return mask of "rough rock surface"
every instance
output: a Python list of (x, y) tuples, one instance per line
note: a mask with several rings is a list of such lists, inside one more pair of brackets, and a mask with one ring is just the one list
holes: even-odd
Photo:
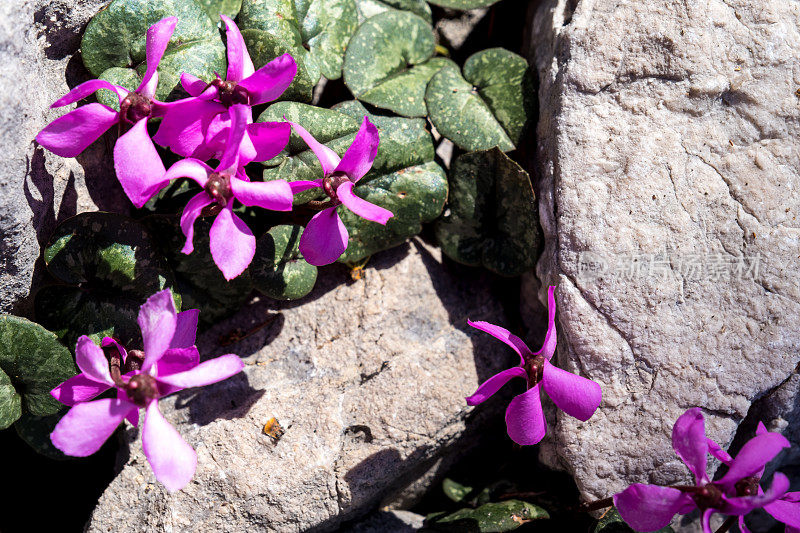
[[(563, 366), (601, 383), (605, 399), (596, 415), (585, 424), (560, 413), (543, 457), (573, 473), (584, 497), (603, 498), (633, 482), (672, 483), (688, 479), (688, 473), (671, 449), (670, 436), (674, 420), (688, 407), (701, 406), (707, 415), (707, 434), (727, 447), (756, 399), (767, 397), (792, 375), (800, 357), (800, 221), (798, 217), (800, 178), (800, 3), (781, 0), (655, 0), (644, 2), (609, 0), (544, 0), (531, 27), (535, 47), (532, 55), (540, 76), (539, 162), (541, 210), (547, 245), (536, 271), (545, 284), (558, 284), (559, 320), (559, 358)], [(784, 415), (789, 426), (798, 423), (795, 401), (789, 401)]]
[(0, 312), (12, 312), (29, 293), (39, 252), (39, 243), (47, 240), (56, 222), (79, 212), (102, 209), (124, 212), (129, 205), (108, 164), (106, 140), (102, 138), (77, 159), (65, 159), (49, 153), (33, 141), (40, 128), (75, 106), (53, 110), (49, 106), (72, 87), (89, 78), (77, 53), (84, 25), (108, 0), (24, 0), (0, 2), (0, 60), (5, 67), (0, 82), (0, 251)]
[[(414, 481), (442, 456), (468, 446), (482, 417), (500, 414), (503, 398), (473, 411), (463, 401), (483, 379), (512, 363), (508, 350), (489, 336), (467, 331), (466, 317), (507, 323), (485, 276), (457, 267), (443, 267), (436, 252), (416, 242), (373, 258), (364, 280), (344, 285), (345, 268), (326, 269), (311, 295), (299, 303), (284, 304), (275, 315), (274, 303), (262, 302), (249, 306), (232, 319), (215, 326), (200, 341), (201, 353), (209, 356), (233, 351), (246, 359), (244, 373), (218, 385), (181, 393), (161, 402), (161, 409), (198, 453), (198, 469), (191, 484), (171, 496), (155, 480), (144, 457), (134, 429), (127, 430), (127, 439), (134, 441), (125, 466), (100, 499), (87, 531), (277, 531), (334, 530), (344, 521), (374, 509), (385, 496)], [(246, 331), (272, 315), (271, 324), (232, 346), (219, 348), (217, 340), (237, 326)], [(261, 431), (265, 423), (274, 416), (287, 432), (276, 443)]]

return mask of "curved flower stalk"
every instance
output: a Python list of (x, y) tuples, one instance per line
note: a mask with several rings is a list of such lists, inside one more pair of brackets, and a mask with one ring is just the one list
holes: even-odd
[(506, 411), (507, 431), (512, 440), (523, 445), (535, 444), (541, 441), (546, 432), (546, 422), (542, 410), (540, 395), (540, 385), (559, 409), (582, 421), (588, 420), (600, 405), (602, 397), (601, 387), (594, 381), (567, 372), (550, 363), (556, 348), (556, 339), (554, 285), (548, 288), (548, 327), (543, 347), (533, 354), (522, 340), (501, 327), (484, 322), (467, 322), (471, 326), (486, 332), (510, 346), (520, 357), (520, 365), (498, 373), (481, 384), (475, 393), (466, 399), (469, 405), (478, 405), (490, 397), (512, 378), (518, 377), (527, 379), (528, 391), (513, 398)]
[(379, 138), (377, 129), (365, 116), (353, 142), (341, 159), (334, 151), (319, 142), (299, 124), (289, 123), (307, 144), (319, 160), (323, 170), (323, 178), (315, 181), (295, 181), (290, 184), (294, 193), (317, 187), (322, 187), (330, 199), (325, 208), (311, 218), (300, 239), (299, 249), (308, 263), (318, 266), (332, 263), (342, 255), (347, 247), (349, 235), (337, 212), (337, 207), (342, 204), (354, 213), (362, 218), (385, 225), (392, 216), (392, 212), (362, 199), (354, 194), (353, 187), (371, 168), (377, 153)]
[[(226, 81), (218, 77), (210, 83), (185, 72), (181, 77), (181, 85), (193, 97), (178, 102), (165, 117), (153, 140), (180, 155), (205, 161), (213, 157), (218, 157), (225, 151), (228, 134), (232, 121), (231, 108), (238, 105), (247, 106), (247, 126), (240, 150), (240, 160), (245, 164), (254, 161), (265, 161), (273, 157), (284, 148), (291, 130), (288, 123), (280, 122), (253, 123), (250, 106), (261, 104), (277, 99), (291, 84), (297, 72), (297, 66), (291, 55), (285, 53), (256, 71), (239, 30), (233, 21), (225, 15), (220, 15), (226, 27), (228, 65)], [(279, 143), (285, 137), (286, 141)]]
[[(187, 177), (197, 182), (204, 190), (189, 200), (182, 214), (180, 224), (186, 240), (182, 253), (190, 254), (193, 250), (194, 221), (204, 212), (217, 215), (210, 229), (210, 249), (213, 259), (227, 280), (235, 278), (247, 268), (255, 254), (256, 240), (251, 230), (233, 211), (234, 198), (247, 206), (256, 206), (275, 211), (289, 211), (292, 207), (292, 191), (286, 180), (276, 180), (264, 182), (250, 182), (245, 173), (240, 157), (240, 147), (244, 139), (249, 109), (246, 105), (238, 104), (231, 107), (232, 125), (228, 130), (229, 134), (226, 149), (216, 170), (199, 160), (191, 158), (176, 162), (164, 175), (165, 180)], [(281, 148), (289, 141), (287, 134)], [(205, 209), (213, 204), (209, 211)]]
[(177, 23), (177, 17), (169, 17), (161, 20), (148, 29), (146, 40), (147, 69), (138, 88), (133, 92), (104, 80), (90, 80), (76, 87), (53, 104), (53, 108), (71, 104), (88, 96), (101, 89), (107, 89), (117, 94), (120, 104), (120, 112), (99, 103), (92, 103), (79, 107), (50, 123), (35, 137), (38, 143), (52, 152), (63, 157), (75, 157), (115, 124), (131, 128), (119, 137), (114, 148), (114, 163), (117, 176), (125, 192), (136, 207), (142, 207), (148, 198), (160, 190), (165, 183), (162, 179), (165, 169), (147, 132), (147, 121), (152, 118), (163, 117), (174, 104), (163, 103), (154, 99), (158, 78), (157, 69)]
[[(95, 453), (126, 417), (138, 422), (138, 409), (145, 408), (142, 436), (143, 449), (157, 479), (171, 492), (181, 489), (189, 482), (196, 468), (196, 454), (192, 448), (165, 419), (158, 409), (158, 399), (181, 389), (211, 384), (228, 378), (241, 371), (245, 365), (237, 355), (229, 354), (198, 364), (195, 346), (172, 347), (193, 341), (193, 333), (189, 333), (196, 322), (196, 314), (181, 316), (176, 312), (170, 291), (164, 290), (150, 297), (141, 308), (138, 318), (145, 350), (126, 351), (111, 339), (103, 343), (110, 357), (87, 336), (80, 337), (76, 347), (76, 362), (82, 373), (52, 390), (53, 397), (72, 407), (56, 426), (51, 435), (53, 444), (67, 455), (83, 457)], [(116, 388), (118, 397), (85, 401), (112, 387)]]
[[(787, 493), (789, 481), (785, 475), (776, 473), (769, 489), (765, 493), (758, 485), (758, 478), (764, 470), (764, 466), (782, 449), (790, 446), (786, 438), (777, 433), (762, 432), (746, 443), (734, 460), (715, 443), (705, 436), (704, 419), (700, 408), (691, 408), (679, 417), (674, 426), (672, 436), (673, 448), (695, 477), (695, 485), (667, 487), (641, 484), (634, 484), (613, 496), (613, 501), (623, 519), (637, 531), (655, 531), (666, 526), (676, 514), (685, 514), (697, 508), (702, 512), (702, 525), (704, 533), (712, 533), (710, 521), (713, 514), (718, 513), (735, 516), (742, 516), (755, 509), (771, 507), (780, 517), (775, 517), (795, 527), (800, 526), (800, 515), (794, 507), (787, 509), (780, 500), (791, 506), (795, 493)], [(710, 453), (728, 465), (727, 473), (717, 481), (712, 482), (707, 472), (707, 456)]]

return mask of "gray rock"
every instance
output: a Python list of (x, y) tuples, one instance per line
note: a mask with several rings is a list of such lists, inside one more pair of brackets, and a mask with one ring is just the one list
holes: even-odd
[(0, 83), (0, 163), (4, 171), (0, 174), (0, 312), (19, 310), (30, 291), (40, 244), (47, 240), (56, 222), (80, 212), (101, 209), (119, 211), (128, 210), (128, 203), (115, 178), (108, 154), (107, 139), (101, 139), (77, 159), (66, 159), (53, 155), (35, 144), (34, 137), (49, 122), (76, 106), (52, 110), (49, 106), (72, 87), (89, 78), (77, 53), (83, 28), (89, 19), (105, 4), (106, 0), (26, 0), (0, 3), (0, 59), (5, 67)]
[[(800, 290), (799, 149), (800, 15), (797, 4), (780, 0), (668, 1), (641, 2), (546, 0), (540, 5), (531, 31), (535, 47), (533, 56), (540, 76), (539, 146), (541, 214), (547, 245), (536, 271), (545, 284), (558, 284), (559, 362), (566, 368), (595, 380), (603, 386), (604, 400), (597, 414), (584, 424), (559, 412), (541, 453), (545, 461), (573, 473), (584, 498), (604, 498), (634, 482), (672, 483), (688, 481), (688, 472), (671, 448), (670, 437), (673, 421), (690, 406), (701, 406), (707, 415), (707, 434), (727, 447), (755, 400), (766, 396), (791, 376), (800, 358)], [(778, 415), (795, 428), (798, 422), (793, 392)], [(544, 287), (524, 294), (522, 300), (544, 296)]]
[[(171, 496), (155, 480), (144, 457), (134, 429), (126, 433), (132, 444), (125, 466), (100, 499), (87, 529), (92, 532), (119, 531), (328, 531), (377, 507), (380, 500), (412, 483), (443, 455), (453, 456), (469, 444), (484, 417), (501, 415), (503, 397), (473, 411), (463, 400), (480, 382), (513, 362), (507, 350), (491, 337), (468, 331), (466, 317), (507, 323), (485, 276), (455, 266), (453, 272), (441, 265), (438, 252), (416, 242), (372, 258), (363, 281), (345, 284), (346, 272), (341, 266), (323, 270), (314, 292), (301, 302), (282, 304), (274, 315), (275, 302), (256, 302), (231, 319), (215, 326), (199, 341), (202, 355), (211, 356), (233, 351), (246, 359), (245, 373), (205, 389), (180, 393), (161, 402), (161, 409), (198, 453), (198, 469), (191, 484)], [(246, 331), (270, 316), (273, 323), (234, 346), (220, 347), (216, 341), (236, 327)], [(274, 416), (286, 431), (277, 443), (262, 432), (263, 425)]]

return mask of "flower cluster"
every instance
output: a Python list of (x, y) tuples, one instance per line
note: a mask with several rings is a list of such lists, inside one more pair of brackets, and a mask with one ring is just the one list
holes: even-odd
[[(190, 178), (203, 189), (187, 203), (179, 222), (187, 241), (182, 250), (186, 255), (193, 251), (194, 223), (199, 216), (216, 216), (210, 230), (210, 250), (214, 260), (227, 280), (235, 278), (247, 268), (255, 253), (256, 236), (233, 210), (235, 202), (274, 211), (291, 211), (294, 193), (314, 187), (322, 188), (330, 199), (325, 208), (311, 219), (302, 237), (301, 250), (310, 264), (322, 265), (334, 262), (347, 248), (348, 233), (335, 211), (341, 203), (361, 217), (385, 225), (393, 213), (357, 197), (352, 187), (372, 167), (379, 141), (377, 128), (366, 117), (352, 144), (341, 159), (330, 149), (319, 143), (300, 125), (287, 122), (253, 123), (252, 107), (275, 100), (291, 85), (298, 68), (291, 55), (284, 54), (256, 70), (238, 28), (230, 18), (221, 14), (226, 29), (228, 66), (225, 80), (219, 77), (208, 82), (184, 72), (180, 84), (190, 96), (172, 103), (155, 100), (159, 64), (178, 22), (176, 17), (165, 18), (149, 28), (146, 39), (146, 71), (138, 89), (131, 91), (103, 80), (90, 80), (76, 87), (51, 106), (60, 107), (74, 103), (102, 89), (111, 90), (119, 99), (119, 112), (101, 103), (90, 103), (77, 108), (47, 125), (36, 138), (40, 145), (63, 157), (77, 156), (105, 132), (117, 124), (120, 133), (113, 150), (115, 171), (124, 191), (138, 209), (174, 179)], [(270, 160), (280, 153), (288, 142), (293, 127), (320, 159), (324, 174), (319, 180), (288, 183), (284, 180), (251, 181), (245, 171), (247, 163)], [(155, 144), (169, 149), (184, 158), (166, 170)], [(155, 136), (150, 137), (147, 126), (159, 122)], [(219, 161), (213, 168), (207, 162), (212, 159)]]
[[(144, 350), (127, 350), (111, 337), (105, 337), (99, 347), (87, 336), (79, 337), (76, 348), (76, 361), (81, 373), (57, 386), (51, 393), (61, 403), (72, 407), (56, 426), (51, 435), (52, 443), (67, 455), (84, 457), (95, 453), (125, 418), (136, 427), (139, 421), (139, 408), (145, 409), (142, 436), (143, 449), (156, 477), (169, 491), (176, 491), (185, 486), (193, 476), (197, 460), (193, 449), (164, 418), (158, 407), (158, 399), (183, 389), (211, 384), (228, 378), (241, 371), (244, 365), (238, 356), (229, 354), (201, 363), (195, 343), (198, 310), (190, 310), (177, 313), (170, 290), (164, 290), (150, 297), (141, 308), (138, 317)], [(116, 389), (116, 398), (94, 398), (112, 388)]]

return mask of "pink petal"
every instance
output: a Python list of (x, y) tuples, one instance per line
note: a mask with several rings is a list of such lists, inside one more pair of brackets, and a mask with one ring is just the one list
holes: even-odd
[(557, 343), (557, 332), (555, 322), (556, 305), (554, 295), (555, 286), (550, 286), (548, 289), (548, 328), (542, 348), (533, 355), (542, 355), (549, 361), (555, 352)]
[(63, 418), (59, 421), (51, 435), (51, 440), (54, 446), (66, 454), (72, 456), (84, 457), (95, 453), (115, 430), (131, 409), (136, 409), (135, 405), (127, 401), (116, 399), (102, 399), (78, 404), (71, 408)]
[(528, 378), (524, 369), (520, 367), (514, 367), (500, 372), (489, 378), (479, 386), (475, 393), (466, 398), (466, 403), (471, 406), (477, 405), (486, 400), (494, 394), (511, 379), (515, 377)]
[(742, 515), (738, 517), (738, 524), (740, 531), (740, 533), (751, 533), (749, 529), (749, 528), (746, 527), (744, 520), (744, 516)]
[[(129, 411), (125, 417), (125, 419), (129, 421), (133, 427), (138, 427), (139, 419), (139, 407), (134, 405), (135, 408), (133, 408)], [(117, 400), (128, 402), (129, 399), (125, 391), (117, 389)]]
[(142, 372), (148, 371), (156, 361), (158, 361), (169, 347), (177, 326), (177, 315), (171, 291), (166, 289), (152, 295), (141, 307), (137, 321), (141, 330), (145, 355), (145, 359), (142, 365)]
[(161, 59), (168, 45), (173, 33), (178, 20), (177, 17), (169, 17), (161, 20), (150, 27), (147, 32), (146, 41), (146, 54), (147, 68), (142, 81), (136, 92), (151, 98), (155, 95), (155, 91), (158, 79), (159, 78), (155, 75)]
[(72, 406), (78, 403), (89, 401), (101, 393), (109, 389), (111, 385), (98, 382), (90, 378), (83, 374), (79, 374), (70, 378), (51, 390), (51, 395), (57, 400), (63, 404), (68, 406)]
[(501, 327), (482, 321), (474, 321), (467, 320), (468, 325), (480, 330), (491, 335), (500, 340), (512, 348), (520, 357), (520, 366), (525, 364), (524, 357), (532, 354), (526, 344), (518, 337), (512, 334), (507, 330)]
[(191, 198), (184, 209), (180, 221), (180, 226), (182, 231), (186, 237), (186, 242), (181, 252), (188, 255), (193, 252), (193, 244), (194, 224), (196, 220), (201, 214), (203, 209), (215, 201), (204, 190)]
[(271, 159), (280, 153), (287, 145), (291, 132), (291, 124), (284, 122), (259, 122), (247, 125), (247, 133), (255, 149), (255, 154), (251, 160), (259, 162)]
[(349, 235), (337, 212), (335, 207), (330, 207), (319, 212), (311, 218), (300, 238), (299, 249), (305, 260), (310, 264), (317, 266), (330, 264), (337, 260), (347, 248)]
[(249, 105), (256, 105), (274, 100), (280, 96), (291, 84), (297, 72), (297, 66), (292, 56), (288, 53), (274, 59), (241, 81), (239, 85), (247, 89), (250, 96)]
[(333, 173), (340, 160), (339, 156), (330, 148), (320, 143), (306, 130), (298, 124), (289, 122), (299, 136), (303, 139), (319, 160), (323, 170), (323, 175), (327, 176)]
[(335, 170), (344, 173), (355, 183), (369, 171), (376, 156), (379, 140), (377, 128), (365, 116), (361, 126), (354, 140), (343, 156)]
[(336, 194), (340, 201), (351, 211), (360, 217), (380, 224), (385, 225), (393, 215), (391, 211), (364, 200), (353, 193), (354, 182), (347, 181), (341, 184), (336, 190)]
[(290, 187), (293, 194), (296, 194), (300, 192), (314, 188), (322, 188), (322, 179), (319, 180), (308, 181), (306, 180), (300, 180), (289, 182)]
[(156, 376), (160, 378), (166, 376), (173, 374), (180, 373), (195, 367), (199, 364), (199, 352), (195, 346), (191, 346), (183, 348), (171, 348), (166, 351), (163, 356), (156, 365)]
[(714, 441), (711, 439), (707, 438), (706, 441), (708, 448), (709, 453), (715, 458), (727, 465), (733, 460), (731, 456), (724, 450)]
[(218, 171), (235, 171), (239, 165), (239, 154), (244, 136), (246, 132), (250, 110), (249, 106), (239, 104), (231, 107), (229, 113), (231, 120), (231, 125), (228, 131), (228, 137), (225, 149), (220, 160), (218, 167)]
[(199, 96), (210, 86), (207, 82), (196, 76), (185, 72), (181, 74), (180, 83), (182, 87), (190, 96), (195, 97)]
[(541, 441), (546, 432), (546, 423), (542, 409), (538, 384), (524, 393), (513, 398), (506, 411), (505, 418), (509, 437), (515, 442), (521, 445), (533, 445)]
[(124, 363), (127, 357), (127, 352), (125, 348), (114, 339), (110, 337), (104, 337), (101, 342), (101, 348), (105, 348), (112, 347), (116, 348), (122, 360)]
[(157, 480), (163, 484), (169, 492), (174, 492), (184, 487), (191, 479), (196, 469), (197, 459), (195, 451), (166, 420), (159, 411), (157, 401), (153, 401), (147, 406), (142, 436), (143, 450)]
[(652, 485), (634, 484), (613, 496), (614, 504), (623, 520), (636, 531), (647, 532), (655, 531), (667, 526), (675, 515), (690, 504), (694, 506), (691, 497), (677, 489)]
[(218, 382), (228, 378), (240, 372), (244, 367), (243, 361), (237, 356), (233, 354), (227, 354), (202, 363), (190, 370), (166, 376), (159, 376), (157, 381), (178, 387), (185, 388), (202, 386)]
[(153, 141), (162, 146), (167, 147), (179, 155), (191, 158), (204, 142), (206, 133), (211, 122), (218, 114), (226, 112), (228, 108), (219, 103), (199, 98), (188, 98), (172, 105), (165, 115), (157, 132), (153, 137)]
[(170, 348), (187, 348), (195, 345), (199, 313), (199, 309), (190, 309), (178, 313), (177, 318), (176, 329), (170, 344)]
[(703, 510), (701, 517), (701, 522), (702, 528), (704, 533), (715, 533), (711, 527), (710, 521), (713, 514), (718, 511), (712, 507), (707, 509)]
[(118, 113), (107, 106), (97, 103), (92, 103), (77, 108), (47, 125), (36, 137), (36, 141), (42, 146), (57, 155), (64, 157), (74, 157), (82, 152), (106, 131), (118, 122)]
[(717, 483), (724, 485), (732, 485), (741, 479), (751, 476), (758, 472), (783, 449), (791, 446), (788, 440), (780, 433), (769, 433), (758, 435), (748, 441), (737, 454), (726, 473)]
[(187, 177), (195, 181), (203, 188), (208, 180), (208, 176), (215, 171), (206, 164), (196, 159), (189, 158), (180, 160), (173, 164), (165, 174), (163, 179), (167, 181), (183, 177)]
[(113, 150), (115, 171), (123, 189), (131, 201), (137, 208), (141, 208), (154, 195), (170, 181), (165, 178), (166, 169), (147, 132), (147, 118), (142, 118), (132, 128), (118, 139)]
[(761, 491), (757, 495), (737, 497), (731, 497), (723, 496), (725, 503), (721, 512), (731, 515), (744, 515), (755, 509), (758, 509), (777, 501), (780, 497), (784, 495), (789, 488), (790, 483), (788, 478), (780, 472), (775, 472), (771, 485), (767, 491)]
[[(126, 95), (128, 91), (127, 89), (117, 86), (105, 80), (95, 79), (82, 83), (71, 90), (64, 96), (54, 102), (50, 108), (56, 108), (71, 104), (88, 96), (101, 89), (107, 89), (118, 94)], [(123, 100), (121, 96), (120, 101)]]
[(237, 178), (232, 178), (231, 183), (232, 190), (236, 199), (246, 206), (256, 206), (275, 211), (291, 211), (293, 197), (291, 188), (285, 180), (274, 180), (263, 182), (247, 182)]
[(213, 259), (222, 272), (226, 280), (231, 280), (241, 274), (251, 262), (255, 252), (255, 246), (256, 240), (251, 230), (238, 216), (234, 214), (230, 204), (217, 215), (217, 216), (210, 230), (210, 250)]
[(588, 420), (598, 408), (602, 399), (602, 394), (600, 385), (593, 381), (566, 371), (545, 361), (542, 382), (543, 388), (556, 405), (560, 409), (569, 415), (582, 421)]
[(756, 435), (760, 435), (763, 434), (768, 433), (768, 431), (766, 427), (763, 423), (764, 422), (759, 421), (757, 425), (756, 431)]
[(236, 24), (228, 17), (224, 15), (220, 15), (226, 27), (228, 59), (228, 66), (226, 78), (229, 81), (238, 82), (253, 74), (255, 69), (251, 59), (248, 53), (242, 36)]
[(764, 510), (777, 520), (791, 527), (800, 528), (800, 503), (786, 501), (786, 500), (782, 498), (763, 506)]
[(708, 446), (704, 426), (704, 418), (701, 409), (696, 407), (688, 410), (677, 419), (673, 427), (672, 436), (672, 444), (675, 452), (687, 466), (694, 475), (697, 484), (707, 483), (709, 479), (707, 473), (707, 460)]
[(88, 336), (84, 335), (78, 339), (76, 346), (76, 364), (83, 374), (88, 378), (100, 383), (105, 383), (108, 387), (113, 386), (113, 382), (110, 375), (109, 364), (101, 348), (96, 345)]

